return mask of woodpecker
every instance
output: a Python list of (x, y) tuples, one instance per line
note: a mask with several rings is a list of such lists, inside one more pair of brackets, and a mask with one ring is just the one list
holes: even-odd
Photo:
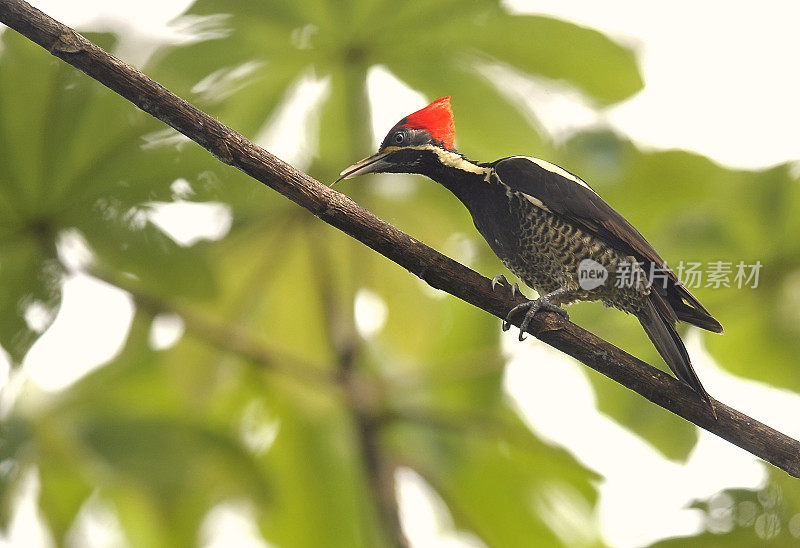
[[(547, 161), (527, 156), (513, 156), (486, 163), (473, 162), (454, 148), (455, 130), (449, 97), (442, 97), (422, 109), (403, 118), (386, 135), (377, 153), (346, 168), (337, 181), (371, 173), (408, 173), (425, 175), (445, 187), (466, 206), (477, 229), (506, 267), (540, 295), (511, 310), (502, 328), (508, 329), (510, 320), (522, 314), (520, 339), (538, 310), (552, 311), (569, 318), (562, 306), (578, 301), (596, 301), (636, 316), (655, 347), (677, 378), (689, 385), (708, 405), (716, 417), (711, 400), (694, 371), (687, 351), (675, 327), (678, 320), (718, 333), (724, 332), (722, 326), (684, 286), (651, 245), (628, 221), (608, 204), (581, 178)], [(493, 290), (498, 282), (509, 285), (503, 276), (496, 276), (492, 281)], [(594, 278), (580, 277), (594, 271)]]

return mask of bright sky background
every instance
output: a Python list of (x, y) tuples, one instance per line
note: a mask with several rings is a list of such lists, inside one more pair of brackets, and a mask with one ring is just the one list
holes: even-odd
[[(760, 168), (800, 158), (800, 84), (796, 57), (800, 47), (800, 2), (768, 0), (755, 3), (676, 0), (669, 3), (628, 0), (518, 0), (510, 3), (514, 9), (558, 17), (597, 29), (634, 48), (647, 85), (644, 91), (619, 105), (599, 112), (574, 90), (544, 91), (539, 87), (519, 88), (556, 140), (589, 125), (609, 124), (644, 148), (680, 148), (696, 151), (730, 167)], [(727, 487), (757, 488), (765, 479), (764, 466), (746, 453), (703, 431), (687, 464), (668, 461), (642, 439), (599, 412), (585, 367), (539, 343), (518, 344), (512, 332), (502, 341), (509, 363), (504, 386), (536, 434), (570, 450), (584, 465), (602, 474), (598, 508), (582, 507), (575, 495), (557, 488), (542, 495), (555, 532), (571, 545), (591, 544), (593, 524), (600, 524), (603, 542), (622, 547), (642, 546), (668, 536), (692, 534), (704, 527), (699, 512), (685, 508), (694, 498), (705, 498)], [(86, 253), (78, 235), (65, 235), (59, 250), (75, 268), (65, 281), (63, 306), (53, 325), (31, 350), (21, 375), (4, 382), (2, 352), (0, 361), (0, 417), (29, 381), (49, 391), (61, 389), (111, 358), (120, 349), (130, 324), (132, 304), (128, 296), (78, 272)], [(163, 40), (181, 40), (180, 32), (166, 25), (190, 2), (186, 0), (75, 0), (33, 0), (34, 5), (71, 26), (126, 32), (120, 57), (141, 64), (153, 44)], [(694, 332), (686, 341), (699, 375), (712, 394), (796, 438), (800, 428), (791, 418), (800, 416), (800, 396), (732, 376), (716, 365)], [(414, 546), (481, 546), (479, 539), (454, 530), (447, 510), (435, 492), (414, 472), (403, 469), (397, 474), (404, 526)], [(220, 203), (205, 207), (162, 206), (152, 220), (187, 246), (199, 238), (217, 239), (226, 233), (230, 220)], [(204, 546), (266, 546), (256, 535), (248, 506), (232, 502), (211, 510), (200, 538)], [(373, 126), (378, 137), (400, 117), (425, 104), (425, 98), (397, 84), (391, 75), (375, 70), (369, 81), (379, 91)], [(82, 511), (72, 537), (89, 546), (115, 546), (120, 539), (115, 517), (103, 501), (94, 496)], [(0, 538), (0, 547), (49, 545), (49, 538), (36, 524), (35, 501), (38, 479), (31, 473), (9, 538)], [(356, 304), (363, 336), (375, 336), (391, 313), (375, 294), (362, 294)], [(150, 337), (154, 346), (167, 347), (183, 334), (176, 318), (161, 318)], [(316, 87), (316, 96), (291, 106), (302, 115), (323, 93)], [(267, 145), (276, 127), (265, 129), (263, 140)], [(280, 155), (288, 159), (297, 151), (287, 150)]]

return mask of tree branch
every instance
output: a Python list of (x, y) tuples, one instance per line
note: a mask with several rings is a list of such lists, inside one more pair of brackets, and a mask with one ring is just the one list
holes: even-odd
[[(0, 0), (0, 21), (27, 37), (61, 59), (79, 69), (207, 149), (221, 161), (237, 168), (297, 203), (327, 223), (343, 231), (423, 279), (432, 286), (445, 291), (500, 318), (523, 299), (519, 296), (513, 297), (508, 290), (492, 292), (489, 280), (402, 232), (367, 211), (351, 200), (278, 159), (128, 65), (115, 58), (74, 31), (20, 0)], [(712, 417), (707, 407), (687, 385), (635, 358), (591, 333), (550, 312), (536, 316), (529, 331), (545, 342), (642, 395), (654, 403), (727, 440), (795, 476), (800, 478), (800, 443), (726, 405), (715, 401), (718, 419)]]

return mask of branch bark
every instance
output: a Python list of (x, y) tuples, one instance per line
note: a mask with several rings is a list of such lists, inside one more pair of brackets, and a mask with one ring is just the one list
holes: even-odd
[[(339, 229), (423, 279), (431, 286), (445, 291), (500, 318), (524, 299), (505, 290), (493, 292), (488, 279), (411, 237), (370, 213), (351, 200), (283, 162), (125, 63), (115, 58), (68, 27), (58, 22), (21, 0), (0, 0), (0, 21), (98, 81), (207, 149), (222, 162), (237, 168), (302, 206), (327, 223)], [(714, 419), (708, 409), (688, 386), (553, 313), (540, 313), (528, 329), (534, 336), (642, 395), (652, 402), (725, 439), (796, 477), (800, 477), (800, 442), (791, 438), (720, 402), (714, 402), (719, 419)]]

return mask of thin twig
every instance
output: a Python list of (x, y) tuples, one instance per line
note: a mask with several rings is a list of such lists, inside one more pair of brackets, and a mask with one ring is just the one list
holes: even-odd
[[(221, 161), (239, 169), (307, 209), (324, 221), (341, 230), (422, 278), (433, 287), (447, 292), (500, 318), (504, 317), (513, 306), (522, 302), (522, 296), (512, 296), (509, 291), (492, 292), (488, 279), (414, 239), (373, 215), (345, 196), (329, 188), (278, 159), (128, 65), (115, 58), (71, 29), (47, 16), (21, 0), (0, 0), (0, 21), (129, 100), (140, 108), (163, 121), (207, 149)], [(657, 369), (633, 357), (589, 332), (551, 313), (538, 314), (529, 331), (540, 339), (633, 390), (666, 409), (766, 460), (796, 477), (800, 477), (800, 443), (730, 407), (715, 401), (718, 419), (714, 419), (706, 406), (689, 387)]]

